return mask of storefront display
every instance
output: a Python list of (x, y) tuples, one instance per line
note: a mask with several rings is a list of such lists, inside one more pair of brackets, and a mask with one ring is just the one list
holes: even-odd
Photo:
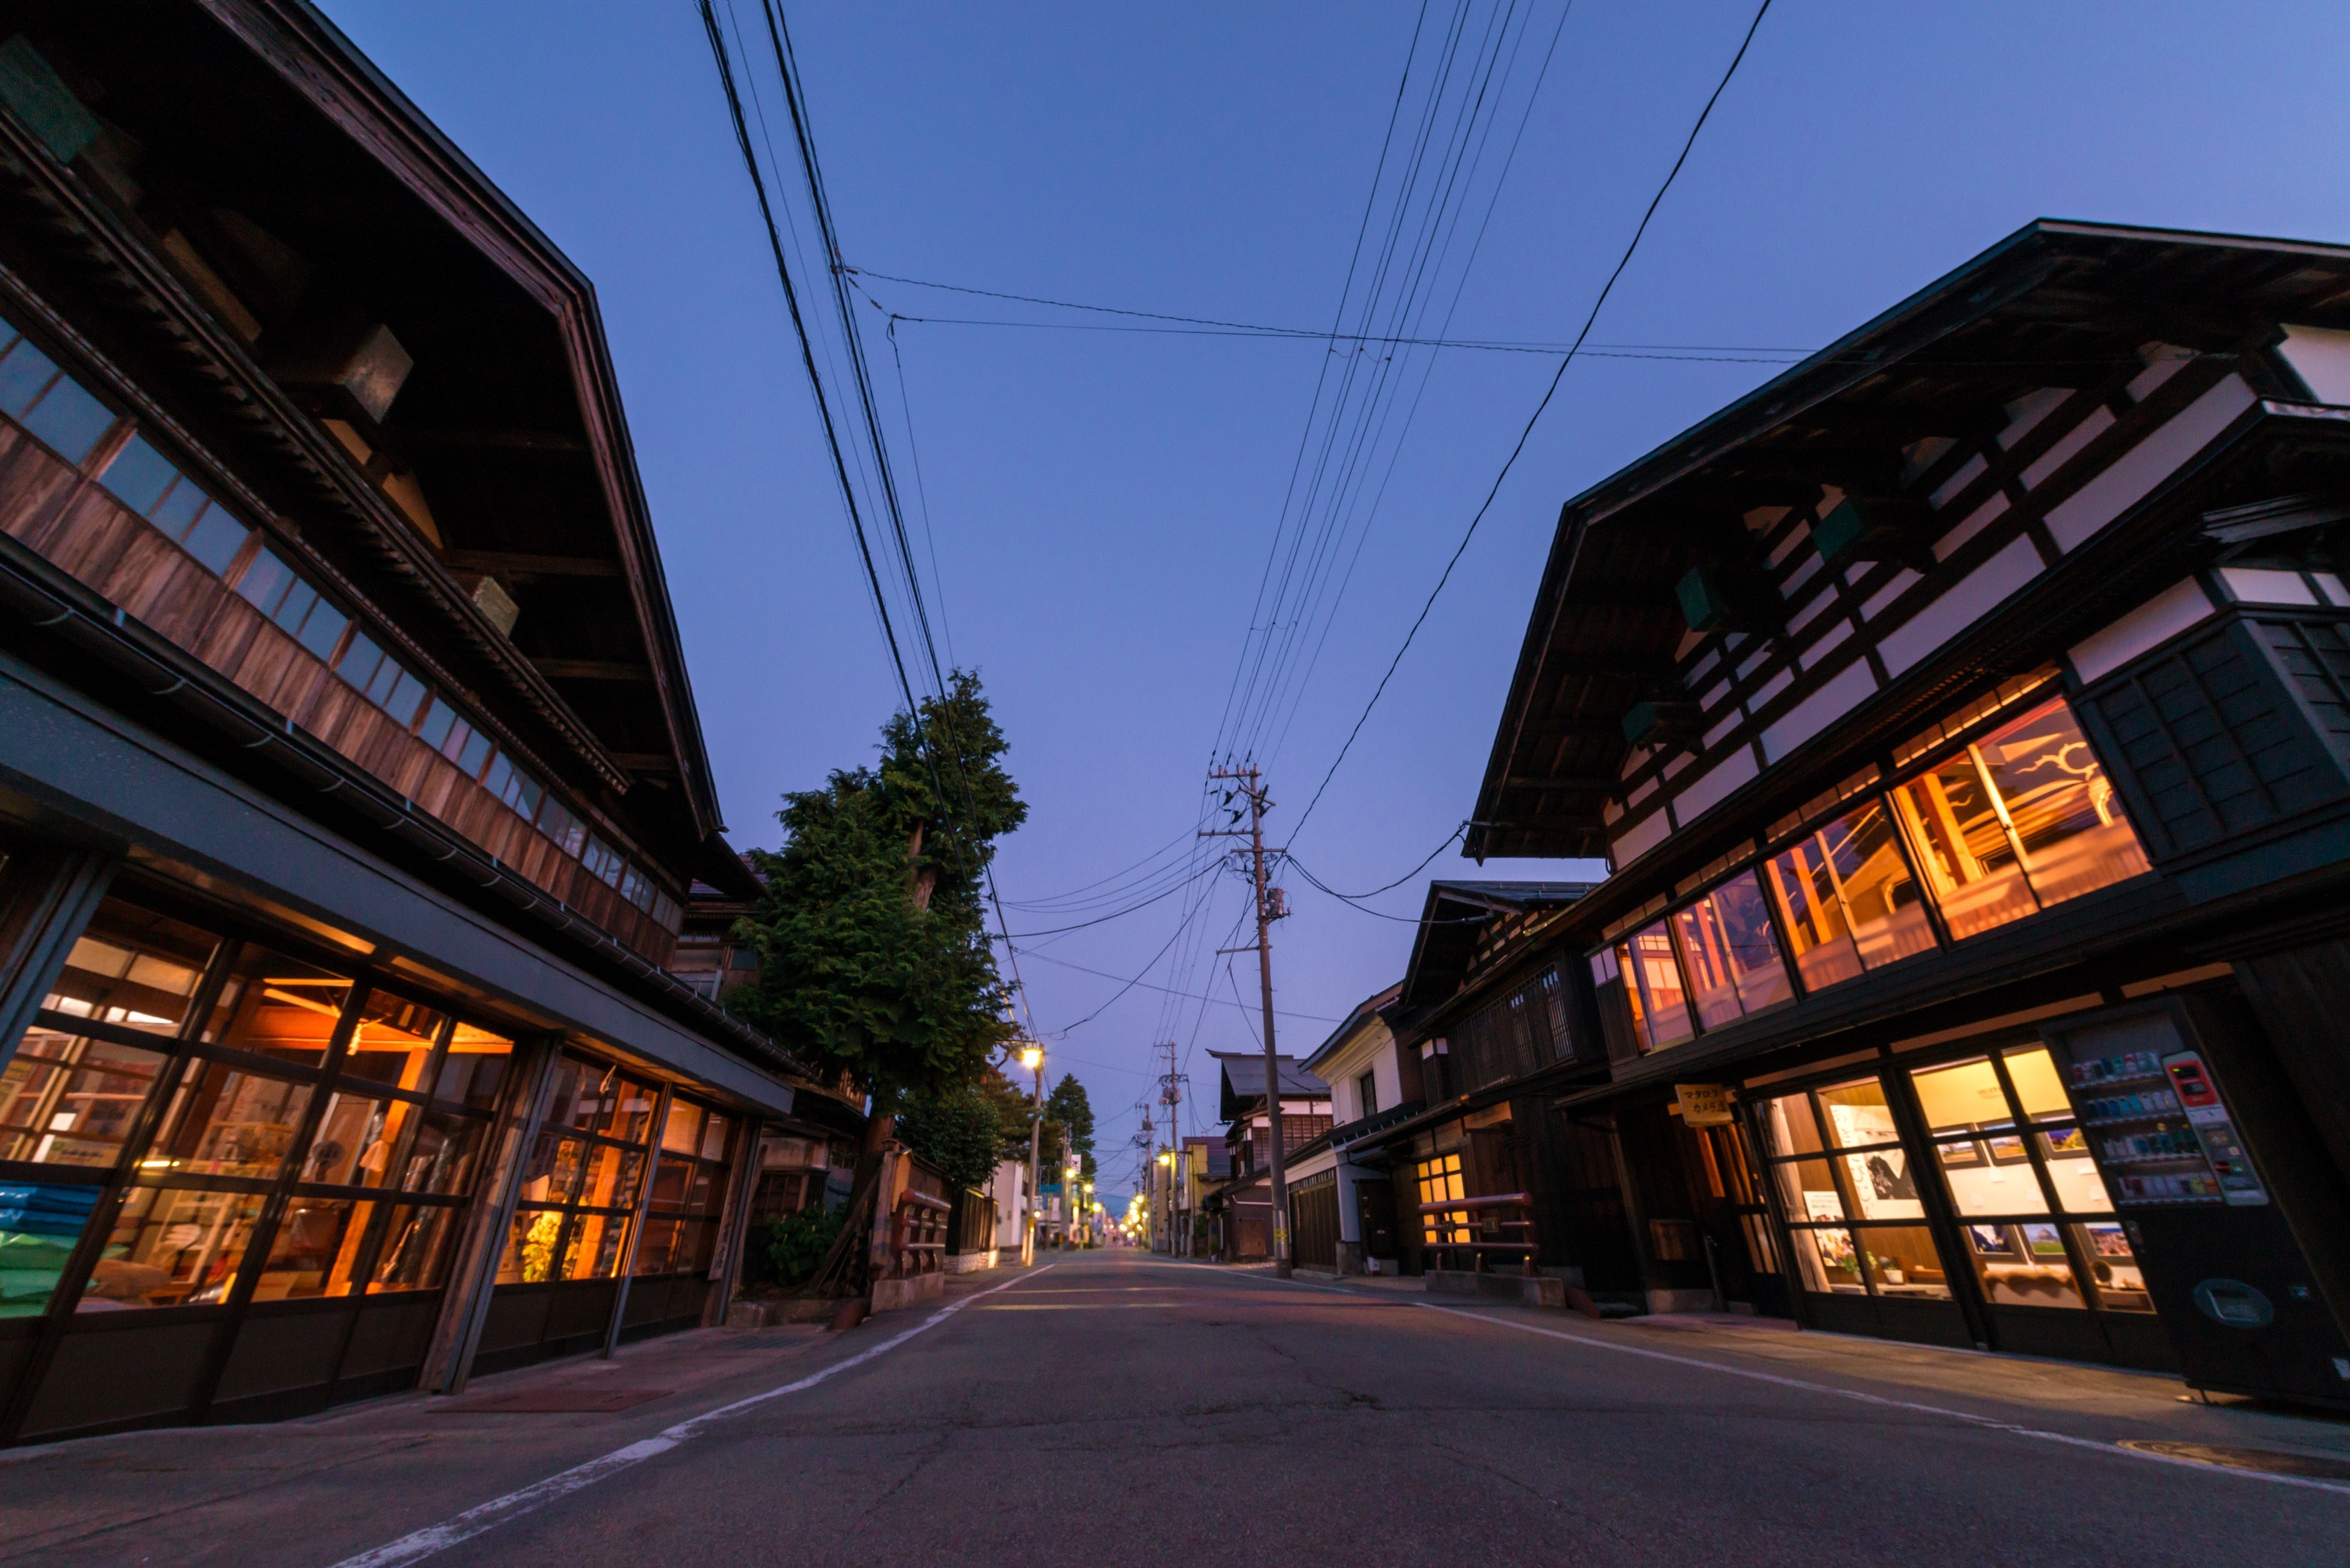
[(2242, 1048), (2249, 1023), (2222, 1004), (2199, 998), (2168, 997), (2045, 1027), (2053, 1090), (2077, 1116), (2078, 1164), (2098, 1168), (2114, 1196), (2102, 1232), (2083, 1236), (2085, 1247), (2143, 1260), (2143, 1272), (2132, 1271), (2147, 1309), (2154, 1309), (2190, 1384), (2209, 1389), (2319, 1398), (2350, 1406), (2350, 1347), (2317, 1291), (2302, 1243), (2282, 1214), (2222, 1078), (2226, 1060), (2257, 1078), (2258, 1055)]

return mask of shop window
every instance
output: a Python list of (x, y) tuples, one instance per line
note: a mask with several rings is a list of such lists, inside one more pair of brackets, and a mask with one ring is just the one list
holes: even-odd
[(562, 1233), (564, 1215), (560, 1210), (519, 1208), (510, 1223), (507, 1241), (495, 1282), (500, 1284), (541, 1282), (552, 1279), (556, 1248)]
[(78, 1306), (82, 1313), (126, 1308), (218, 1303), (227, 1297), (266, 1201), (257, 1194), (136, 1187), (128, 1191)]
[(1814, 991), (1933, 947), (1935, 942), (1917, 885), (1904, 858), (1884, 802), (1874, 800), (1821, 826), (1764, 864), (1766, 877), (1777, 899), (1805, 987)]
[(1829, 1163), (1824, 1159), (1803, 1159), (1773, 1166), (1784, 1210), (1791, 1218), (1805, 1223), (1834, 1223), (1848, 1219)]
[(368, 1288), (369, 1293), (433, 1289), (442, 1286), (456, 1238), (462, 1228), (463, 1209), (452, 1206), (401, 1206), (393, 1209)]
[(432, 1091), (436, 1098), (484, 1112), (494, 1108), (512, 1058), (512, 1042), (462, 1022), (455, 1024)]
[(421, 1112), (415, 1138), (407, 1154), (399, 1186), (408, 1192), (463, 1197), (469, 1190), (476, 1160), (487, 1136), (487, 1125), (482, 1118), (437, 1109)]
[(316, 1068), (323, 1065), (354, 986), (351, 980), (249, 944), (238, 952), (202, 1035), (214, 1044), (259, 1054), (287, 1064)]
[(126, 1141), (169, 1059), (164, 1054), (120, 1043), (79, 1036), (37, 1024), (26, 1032), (16, 1054), (0, 1072), (0, 1159), (106, 1170), (119, 1164)]
[(726, 1159), (734, 1118), (712, 1112), (707, 1116), (702, 1131), (700, 1157), (704, 1162), (719, 1162)]
[(1667, 1048), (1693, 1038), (1694, 1029), (1667, 923), (1659, 920), (1618, 946), (1617, 955), (1630, 1002), (1636, 1037), (1641, 1052)]
[(561, 1278), (570, 1280), (610, 1278), (619, 1273), (630, 1217), (582, 1213), (573, 1218), (565, 1249)]
[(581, 1206), (600, 1209), (632, 1209), (645, 1162), (643, 1154), (599, 1143), (588, 1150), (582, 1184), (577, 1200)]
[(1961, 1223), (1969, 1256), (1986, 1301), (1997, 1305), (2087, 1308), (2136, 1313), (2152, 1310), (2142, 1275), (2123, 1229), (2110, 1218), (2113, 1207), (2049, 1053), (2034, 1044), (1910, 1073), (1932, 1137), (1938, 1165)]
[(187, 1064), (185, 1079), (176, 1096), (172, 1120), (141, 1166), (152, 1170), (274, 1180), (293, 1151), (314, 1090), (309, 1085), (257, 1074), (215, 1062), (194, 1061)]
[(2035, 912), (2038, 907), (2023, 877), (2022, 864), (2003, 825), (1996, 798), (1983, 781), (1970, 749), (1896, 790), (1893, 797), (1923, 863), (1937, 902), (1954, 939), (1960, 940)]
[(380, 1187), (387, 1180), (393, 1148), (414, 1108), (406, 1102), (369, 1096), (339, 1089), (329, 1096), (296, 1179), (312, 1185)]
[(389, 992), (370, 992), (359, 1010), (340, 1067), (345, 1078), (359, 1077), (400, 1090), (421, 1091), (432, 1054), (447, 1021), (446, 1014)]
[(14, 1182), (0, 1184), (0, 1319), (41, 1314), (62, 1279), (73, 1251), (102, 1191), (99, 1187)]
[(357, 1290), (359, 1257), (375, 1205), (366, 1200), (300, 1197), (293, 1198), (280, 1220), (257, 1278), (252, 1300), (265, 1301), (351, 1294)]
[(1824, 1149), (1808, 1095), (1797, 1094), (1775, 1097), (1768, 1101), (1765, 1111), (1765, 1129), (1772, 1153), (1783, 1158), (1819, 1152)]
[(1920, 1226), (1862, 1226), (1853, 1232), (1859, 1252), (1870, 1272), (1872, 1284), (1879, 1296), (1950, 1299), (1953, 1294), (1930, 1231)]
[(584, 1143), (552, 1130), (541, 1130), (525, 1173), (522, 1191), (523, 1202), (560, 1204), (569, 1200), (584, 1162)]
[(660, 1088), (636, 1080), (620, 1079), (612, 1089), (613, 1111), (604, 1135), (640, 1147), (649, 1141), (660, 1099)]
[(702, 1120), (704, 1115), (702, 1108), (684, 1100), (673, 1101), (664, 1126), (661, 1146), (665, 1155), (677, 1154), (692, 1155), (699, 1147)]
[(164, 1035), (176, 1034), (184, 1024), (197, 985), (218, 947), (220, 939), (195, 928), (111, 897), (105, 900), (72, 949), (57, 981), (43, 1002), (43, 1009), (64, 1017)]
[(1799, 1271), (1806, 1289), (1822, 1293), (1865, 1294), (1866, 1290), (1860, 1272), (1856, 1248), (1850, 1231), (1840, 1228), (1796, 1228), (1791, 1231)]
[(1700, 1024), (1709, 1029), (1721, 1027), (1745, 1015), (1793, 1000), (1793, 992), (1756, 877), (1747, 871), (1672, 917)]

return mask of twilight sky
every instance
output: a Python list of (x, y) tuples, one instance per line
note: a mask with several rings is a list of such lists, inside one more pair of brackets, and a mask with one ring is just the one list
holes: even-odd
[[(1591, 344), (1713, 349), (1714, 358), (1579, 358), (1295, 851), (1326, 884), (1357, 892), (1401, 877), (1471, 812), (1559, 504), (1775, 372), (1728, 349), (1808, 349), (1862, 322), (2036, 216), (2350, 240), (2350, 107), (2334, 78), (2350, 48), (2350, 7), (2330, 5), (1778, 2), (1592, 334)], [(1045, 936), (1176, 887), (1326, 349), (1322, 342), (1066, 328), (1140, 324), (866, 279), (896, 327), (904, 394), (876, 312), (868, 339), (883, 398), (910, 421), (947, 641), (986, 678), (1032, 816), (998, 865), (1035, 1023), (1097, 1106), (1105, 1190), (1121, 1185), (1153, 1040), (1184, 1046), (1192, 1102), (1212, 1116), (1216, 1069), (1206, 1051), (1255, 1049), (1253, 959), (1212, 956), (1237, 942), (1243, 885), (1210, 875), (1117, 919)], [(866, 759), (896, 695), (712, 62), (690, 2), (322, 0), (329, 15), (596, 282), (734, 843), (774, 846), (777, 795)], [(1327, 330), (1336, 309), (1419, 9), (1401, 4), (1136, 7), (793, 4), (788, 11), (845, 254), (867, 272), (1172, 315)], [(1747, 0), (1530, 0), (1441, 292), (1454, 338), (1556, 345), (1573, 337), (1752, 16)], [(1278, 844), (1334, 757), (1557, 365), (1554, 356), (1447, 348), (1412, 358), (1336, 556), (1354, 562), (1307, 679), (1265, 736)], [(1579, 863), (1465, 862), (1451, 850), (1364, 913), (1286, 877), (1295, 915), (1274, 928), (1281, 1046), (1305, 1054), (1354, 1003), (1400, 977), (1427, 878), (1589, 876)], [(937, 317), (1054, 322), (1052, 330), (941, 323)], [(1451, 14), (1431, 5), (1423, 52)]]

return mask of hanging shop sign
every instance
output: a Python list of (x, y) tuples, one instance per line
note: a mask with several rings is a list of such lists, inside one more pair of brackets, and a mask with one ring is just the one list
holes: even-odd
[(1715, 1084), (1676, 1084), (1675, 1091), (1680, 1113), (1685, 1124), (1693, 1127), (1730, 1125), (1734, 1119), (1726, 1085)]

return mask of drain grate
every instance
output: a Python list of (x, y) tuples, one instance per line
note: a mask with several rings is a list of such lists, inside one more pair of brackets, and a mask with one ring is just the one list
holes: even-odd
[(2202, 1464), (2272, 1474), (2328, 1480), (2350, 1480), (2350, 1461), (2273, 1450), (2237, 1448), (2172, 1440), (2126, 1439), (2118, 1444), (2122, 1448)]
[(582, 1386), (545, 1388), (468, 1398), (439, 1404), (435, 1408), (445, 1414), (606, 1413), (622, 1411), (668, 1396), (671, 1390), (639, 1388), (598, 1388)]

